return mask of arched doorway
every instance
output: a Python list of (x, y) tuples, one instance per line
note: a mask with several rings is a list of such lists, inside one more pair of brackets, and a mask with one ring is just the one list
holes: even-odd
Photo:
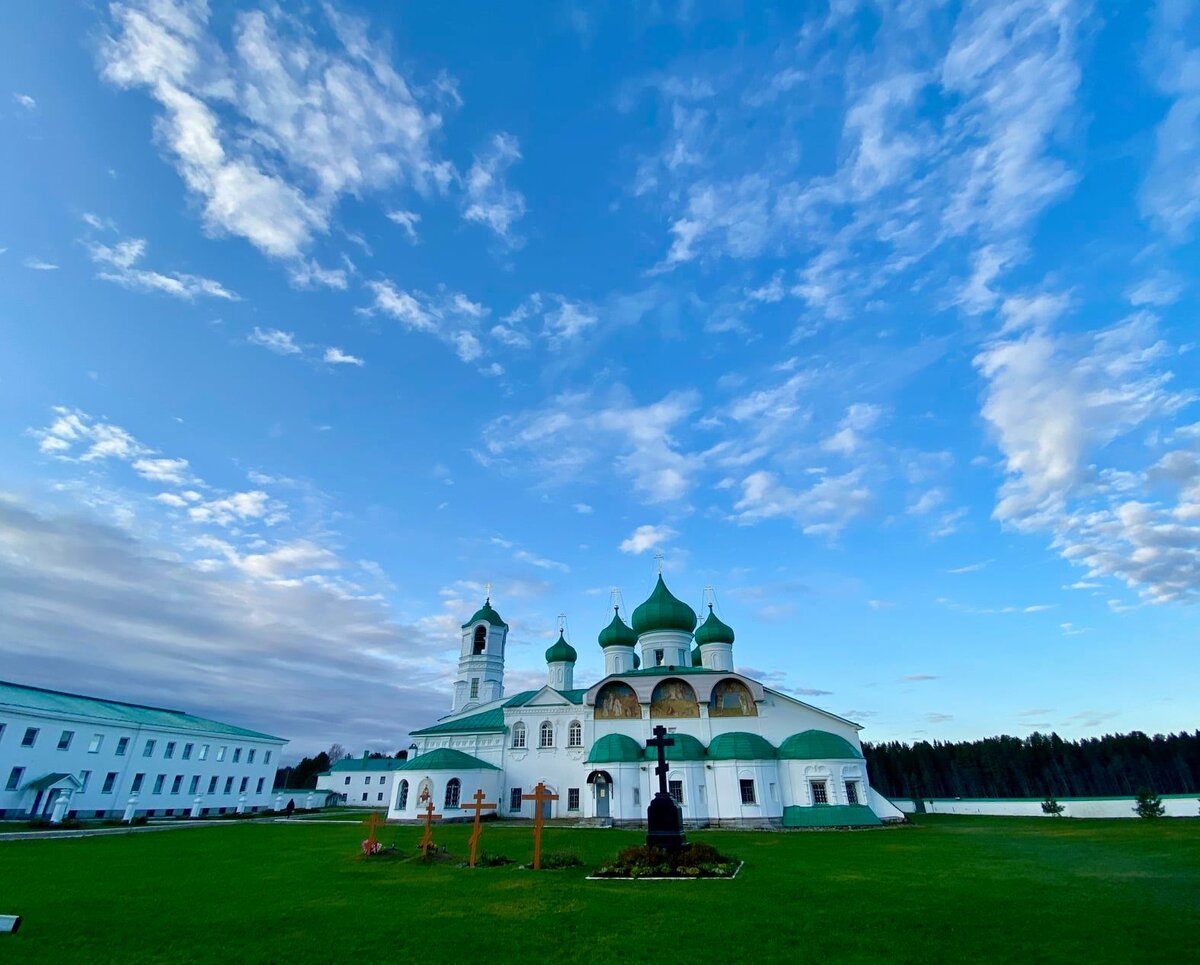
[(601, 818), (607, 818), (611, 816), (611, 803), (613, 783), (611, 776), (608, 772), (601, 770), (595, 770), (588, 775), (587, 783), (593, 787), (593, 795), (595, 810), (595, 816)]

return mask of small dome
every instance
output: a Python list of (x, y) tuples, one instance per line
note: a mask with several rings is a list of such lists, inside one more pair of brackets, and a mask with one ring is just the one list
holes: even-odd
[(635, 653), (633, 660), (633, 665), (635, 670), (639, 669), (641, 665), (641, 660), (639, 655)]
[(698, 645), (691, 652), (691, 663), (693, 667), (703, 667), (702, 653)]
[(575, 650), (566, 640), (561, 630), (558, 640), (545, 652), (545, 658), (548, 663), (561, 662), (567, 662), (574, 663), (577, 659), (577, 654)]
[(585, 762), (592, 764), (606, 763), (639, 762), (643, 759), (643, 748), (639, 743), (630, 737), (620, 734), (609, 734), (602, 737), (594, 743)]
[(843, 738), (829, 732), (812, 729), (790, 736), (779, 746), (779, 758), (795, 760), (838, 760), (862, 758), (862, 754)]
[(776, 759), (778, 755), (776, 749), (760, 735), (745, 732), (730, 732), (716, 736), (709, 744), (709, 757), (714, 760), (751, 760)]
[(675, 630), (690, 633), (696, 628), (696, 614), (687, 604), (674, 597), (666, 587), (660, 573), (655, 587), (650, 597), (635, 609), (632, 616), (632, 629), (639, 637), (645, 633), (662, 630)]
[(730, 645), (734, 642), (735, 636), (733, 629), (716, 617), (710, 602), (708, 616), (704, 622), (695, 632), (695, 640), (697, 645), (721, 643)]
[[(675, 733), (670, 736), (675, 741), (674, 745), (665, 749), (666, 759), (671, 763), (677, 762), (702, 760), (707, 757), (707, 752), (703, 744), (696, 738), (687, 734)], [(647, 748), (644, 753), (645, 760), (657, 761), (657, 748)]]
[(486, 622), (494, 626), (508, 628), (508, 626), (501, 618), (497, 611), (493, 609), (488, 598), (483, 605), (467, 622), (462, 625), (462, 629), (465, 629), (480, 621)]
[(624, 646), (633, 647), (637, 641), (637, 635), (621, 619), (616, 607), (614, 607), (614, 615), (610, 624), (601, 631), (598, 637), (599, 645), (603, 648), (618, 646)]

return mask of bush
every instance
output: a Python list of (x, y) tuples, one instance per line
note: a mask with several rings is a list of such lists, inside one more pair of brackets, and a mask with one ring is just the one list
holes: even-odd
[(42, 818), (36, 818), (28, 821), (27, 826), (32, 830), (69, 830), (78, 829), (83, 826), (79, 820), (71, 818), (64, 818), (60, 823), (56, 824), (51, 823), (48, 819)]
[(512, 859), (500, 854), (494, 854), (482, 853), (477, 856), (476, 863), (476, 867), (497, 867), (507, 865), (513, 863)]
[(581, 857), (574, 851), (545, 852), (541, 857), (541, 868), (547, 870), (557, 870), (582, 866), (584, 863)]
[(1061, 816), (1066, 806), (1059, 804), (1051, 793), (1041, 805), (1042, 812), (1048, 815)]
[(713, 877), (730, 877), (740, 864), (739, 859), (719, 853), (711, 844), (697, 843), (679, 851), (669, 852), (646, 845), (629, 847), (621, 851), (613, 863), (602, 867), (594, 873), (599, 877), (682, 877), (686, 878)]

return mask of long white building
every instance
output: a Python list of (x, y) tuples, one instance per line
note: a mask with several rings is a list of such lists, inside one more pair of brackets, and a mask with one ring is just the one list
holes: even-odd
[(414, 820), (429, 802), (446, 818), (455, 816), (478, 789), (499, 806), (500, 817), (530, 817), (533, 805), (526, 797), (541, 782), (558, 798), (543, 805), (546, 816), (597, 819), (605, 823), (641, 823), (657, 786), (654, 755), (645, 749), (656, 725), (664, 725), (673, 743), (668, 750), (668, 791), (681, 806), (686, 824), (767, 827), (852, 826), (904, 819), (901, 811), (871, 787), (858, 735), (860, 725), (771, 688), (733, 669), (734, 632), (711, 611), (698, 626), (695, 611), (670, 593), (660, 576), (651, 597), (635, 609), (628, 626), (617, 611), (597, 639), (604, 653), (606, 676), (589, 688), (574, 688), (573, 676), (577, 653), (563, 635), (546, 651), (547, 681), (543, 687), (505, 697), (503, 676), (507, 626), (488, 600), (462, 628), (460, 659), (451, 713), (434, 725), (413, 732), (409, 760), (397, 763), (389, 774), (388, 818)]
[(270, 808), (274, 777), (284, 739), (172, 710), (83, 696), (0, 681), (0, 818), (41, 817), (57, 821), (64, 817), (129, 819), (135, 816), (202, 816)]

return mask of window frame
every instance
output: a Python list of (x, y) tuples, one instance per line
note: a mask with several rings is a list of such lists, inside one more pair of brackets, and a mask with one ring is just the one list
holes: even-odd
[(578, 720), (572, 720), (568, 726), (568, 739), (567, 744), (568, 748), (581, 748), (583, 745), (583, 732), (582, 723)]
[(103, 745), (104, 739), (104, 733), (94, 733), (90, 742), (89, 741), (88, 754), (98, 754)]
[[(553, 748), (555, 745), (554, 740), (555, 736), (553, 723), (547, 719), (539, 724), (539, 740), (538, 749), (544, 749)], [(549, 733), (549, 740), (547, 740), (547, 733)]]
[(739, 787), (740, 801), (742, 806), (757, 806), (756, 781), (752, 778), (739, 778)]
[(523, 788), (519, 787), (511, 787), (510, 792), (509, 809), (510, 813), (516, 813), (521, 811), (523, 807)]
[(80, 781), (80, 785), (79, 793), (86, 793), (92, 772), (91, 770), (85, 769), (80, 769), (78, 779)]
[(845, 791), (848, 805), (857, 805), (861, 804), (858, 791), (858, 780), (848, 780), (844, 782), (845, 784)]
[(144, 772), (140, 773), (135, 773), (130, 789), (131, 795), (140, 793), (146, 776)]
[(36, 742), (40, 733), (40, 728), (32, 727), (27, 727), (25, 733), (22, 738), (21, 746), (32, 748), (36, 746)]
[(152, 795), (161, 795), (162, 793), (166, 778), (167, 775), (161, 773), (156, 776), (152, 791)]
[(527, 728), (523, 721), (518, 721), (513, 725), (512, 742), (512, 749), (527, 749)]
[(456, 777), (451, 779), (447, 782), (444, 797), (444, 809), (460, 809), (461, 805), (461, 795), (462, 783), (460, 779)]
[(682, 779), (668, 779), (668, 796), (672, 798), (676, 804), (682, 807), (684, 803), (684, 783)]
[(581, 810), (581, 799), (580, 788), (568, 788), (567, 799), (567, 808), (568, 812)]
[(107, 772), (100, 793), (105, 795), (114, 793), (117, 780), (119, 776), (119, 772)]
[(75, 731), (71, 730), (63, 730), (58, 741), (56, 749), (60, 751), (69, 751), (75, 735)]
[(181, 755), (181, 760), (190, 760), (194, 749), (194, 743), (185, 743)]
[(396, 810), (403, 811), (407, 809), (409, 790), (409, 783), (407, 779), (402, 779), (398, 788), (396, 802)]
[(118, 739), (117, 747), (114, 752), (114, 756), (118, 757), (122, 757), (126, 756), (131, 738), (124, 736)]
[(11, 768), (4, 790), (9, 791), (17, 790), (25, 772), (25, 768), (21, 766), (15, 766)]
[(182, 789), (182, 783), (184, 775), (178, 774), (173, 778), (170, 793), (172, 795), (178, 795)]
[(177, 743), (176, 741), (168, 741), (164, 748), (164, 759), (173, 759)]
[(828, 782), (825, 780), (811, 780), (809, 783), (813, 804), (819, 806), (826, 806), (830, 803), (828, 789)]
[(157, 743), (156, 739), (147, 739), (144, 745), (143, 754), (143, 758), (152, 758)]

